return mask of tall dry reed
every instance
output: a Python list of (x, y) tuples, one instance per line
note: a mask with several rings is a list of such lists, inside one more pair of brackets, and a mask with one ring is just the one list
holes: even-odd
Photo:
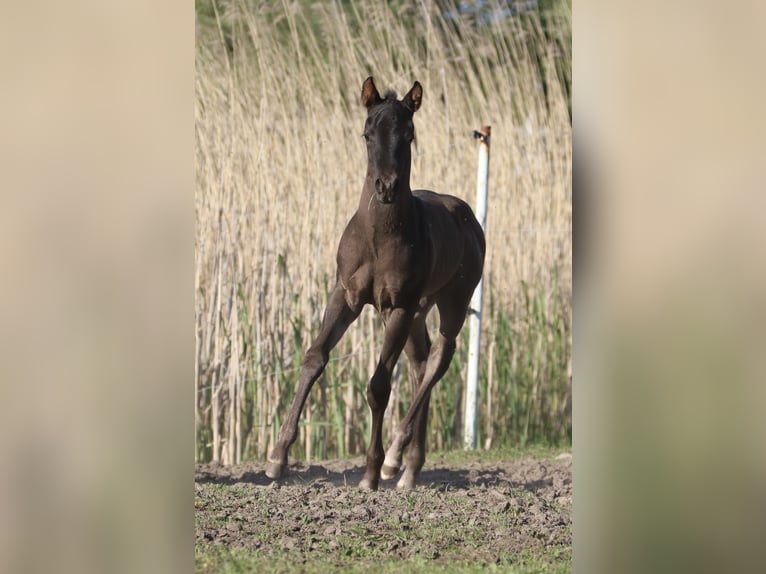
[[(424, 87), (424, 102), (415, 119), (417, 141), (413, 156), (411, 185), (452, 194), (475, 204), (477, 149), (470, 132), (486, 123), (492, 126), (485, 294), (478, 432), (485, 446), (528, 441), (564, 442), (572, 437), (568, 406), (571, 336), (571, 129), (568, 105), (569, 21), (548, 20), (544, 28), (536, 9), (517, 14), (491, 12), (510, 5), (485, 3), (482, 11), (464, 13), (444, 2), (250, 2), (222, 0), (199, 8), (196, 60), (196, 384), (197, 459), (232, 463), (266, 456), (294, 391), (303, 353), (316, 333), (334, 276), (337, 242), (358, 201), (367, 161), (361, 135), (365, 114), (358, 102), (362, 80), (372, 74), (381, 90), (390, 87), (403, 94), (416, 78)], [(330, 364), (308, 399), (294, 455), (309, 459), (362, 453), (370, 432), (364, 388), (377, 360), (382, 328), (371, 307), (366, 309), (333, 353)], [(454, 448), (462, 443), (461, 419), (467, 336), (465, 332), (450, 371), (433, 392), (430, 448)], [(395, 372), (386, 428), (401, 418), (409, 402), (405, 360)]]

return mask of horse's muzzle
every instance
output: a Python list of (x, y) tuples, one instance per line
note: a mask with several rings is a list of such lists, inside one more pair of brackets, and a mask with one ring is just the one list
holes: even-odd
[(385, 176), (375, 178), (375, 187), (376, 197), (379, 202), (385, 204), (389, 204), (394, 202), (396, 198), (395, 192), (397, 187), (398, 179), (396, 175), (392, 176), (386, 177)]

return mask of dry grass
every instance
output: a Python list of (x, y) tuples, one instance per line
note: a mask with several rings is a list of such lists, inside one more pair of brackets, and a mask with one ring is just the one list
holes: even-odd
[[(196, 59), (196, 316), (197, 458), (233, 463), (248, 457), (263, 457), (273, 441), (297, 379), (303, 351), (317, 331), (328, 292), (334, 282), (336, 242), (358, 203), (366, 162), (361, 132), (365, 114), (359, 103), (361, 82), (371, 74), (380, 88), (406, 93), (416, 78), (424, 87), (424, 103), (415, 118), (417, 140), (412, 169), (412, 186), (453, 194), (475, 204), (477, 147), (469, 134), (484, 123), (492, 126), (483, 346), (483, 358), (479, 422), (483, 442), (564, 440), (572, 430), (566, 404), (569, 370), (571, 311), (571, 131), (565, 86), (556, 71), (571, 60), (565, 36), (568, 21), (546, 35), (535, 12), (483, 22), (468, 14), (450, 18), (432, 2), (400, 2), (395, 7), (369, 0), (361, 2), (273, 3), (218, 2), (210, 19), (199, 17)], [(330, 366), (310, 396), (294, 455), (309, 458), (361, 453), (368, 437), (365, 384), (374, 367), (381, 331), (371, 308), (367, 308), (336, 349)], [(460, 422), (464, 344), (432, 399), (432, 448), (461, 445)], [(394, 423), (406, 407), (408, 389), (403, 371), (395, 380), (388, 416)]]

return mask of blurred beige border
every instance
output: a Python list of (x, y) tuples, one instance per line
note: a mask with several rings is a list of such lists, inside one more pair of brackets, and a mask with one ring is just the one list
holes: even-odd
[[(751, 572), (766, 523), (764, 424), (765, 392), (759, 367), (764, 347), (764, 191), (764, 68), (766, 9), (759, 3), (601, 3), (585, 1), (574, 5), (574, 127), (576, 172), (586, 176), (575, 188), (575, 232), (587, 238), (584, 262), (575, 255), (574, 354), (574, 564), (576, 572)], [(587, 217), (580, 217), (581, 197), (587, 201)]]
[(0, 479), (0, 570), (4, 572), (152, 572), (191, 571), (193, 556), (193, 251), (194, 199), (193, 156), (194, 4), (177, 2), (117, 2), (15, 3), (4, 7), (0, 26), (0, 68), (3, 78), (0, 94), (0, 158), (3, 206), (0, 210), (0, 264), (3, 280), (0, 380), (0, 435), (3, 439)]

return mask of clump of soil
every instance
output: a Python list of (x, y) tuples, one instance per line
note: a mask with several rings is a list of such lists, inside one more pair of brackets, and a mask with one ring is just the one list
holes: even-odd
[(557, 549), (571, 554), (571, 524), (572, 502), (571, 456), (563, 455), (554, 460), (527, 460), (507, 462), (475, 462), (449, 465), (436, 455), (421, 474), (415, 491), (396, 491), (395, 480), (382, 482), (378, 492), (360, 491), (357, 486), (365, 470), (362, 458), (292, 466), (285, 478), (275, 483), (265, 476), (263, 464), (250, 463), (231, 467), (198, 464), (195, 475), (196, 542), (257, 551), (259, 555), (290, 556), (297, 562), (307, 561), (315, 553), (332, 557), (340, 564), (350, 559), (409, 559), (419, 557), (436, 561), (467, 560), (495, 563), (507, 561), (523, 550)]

